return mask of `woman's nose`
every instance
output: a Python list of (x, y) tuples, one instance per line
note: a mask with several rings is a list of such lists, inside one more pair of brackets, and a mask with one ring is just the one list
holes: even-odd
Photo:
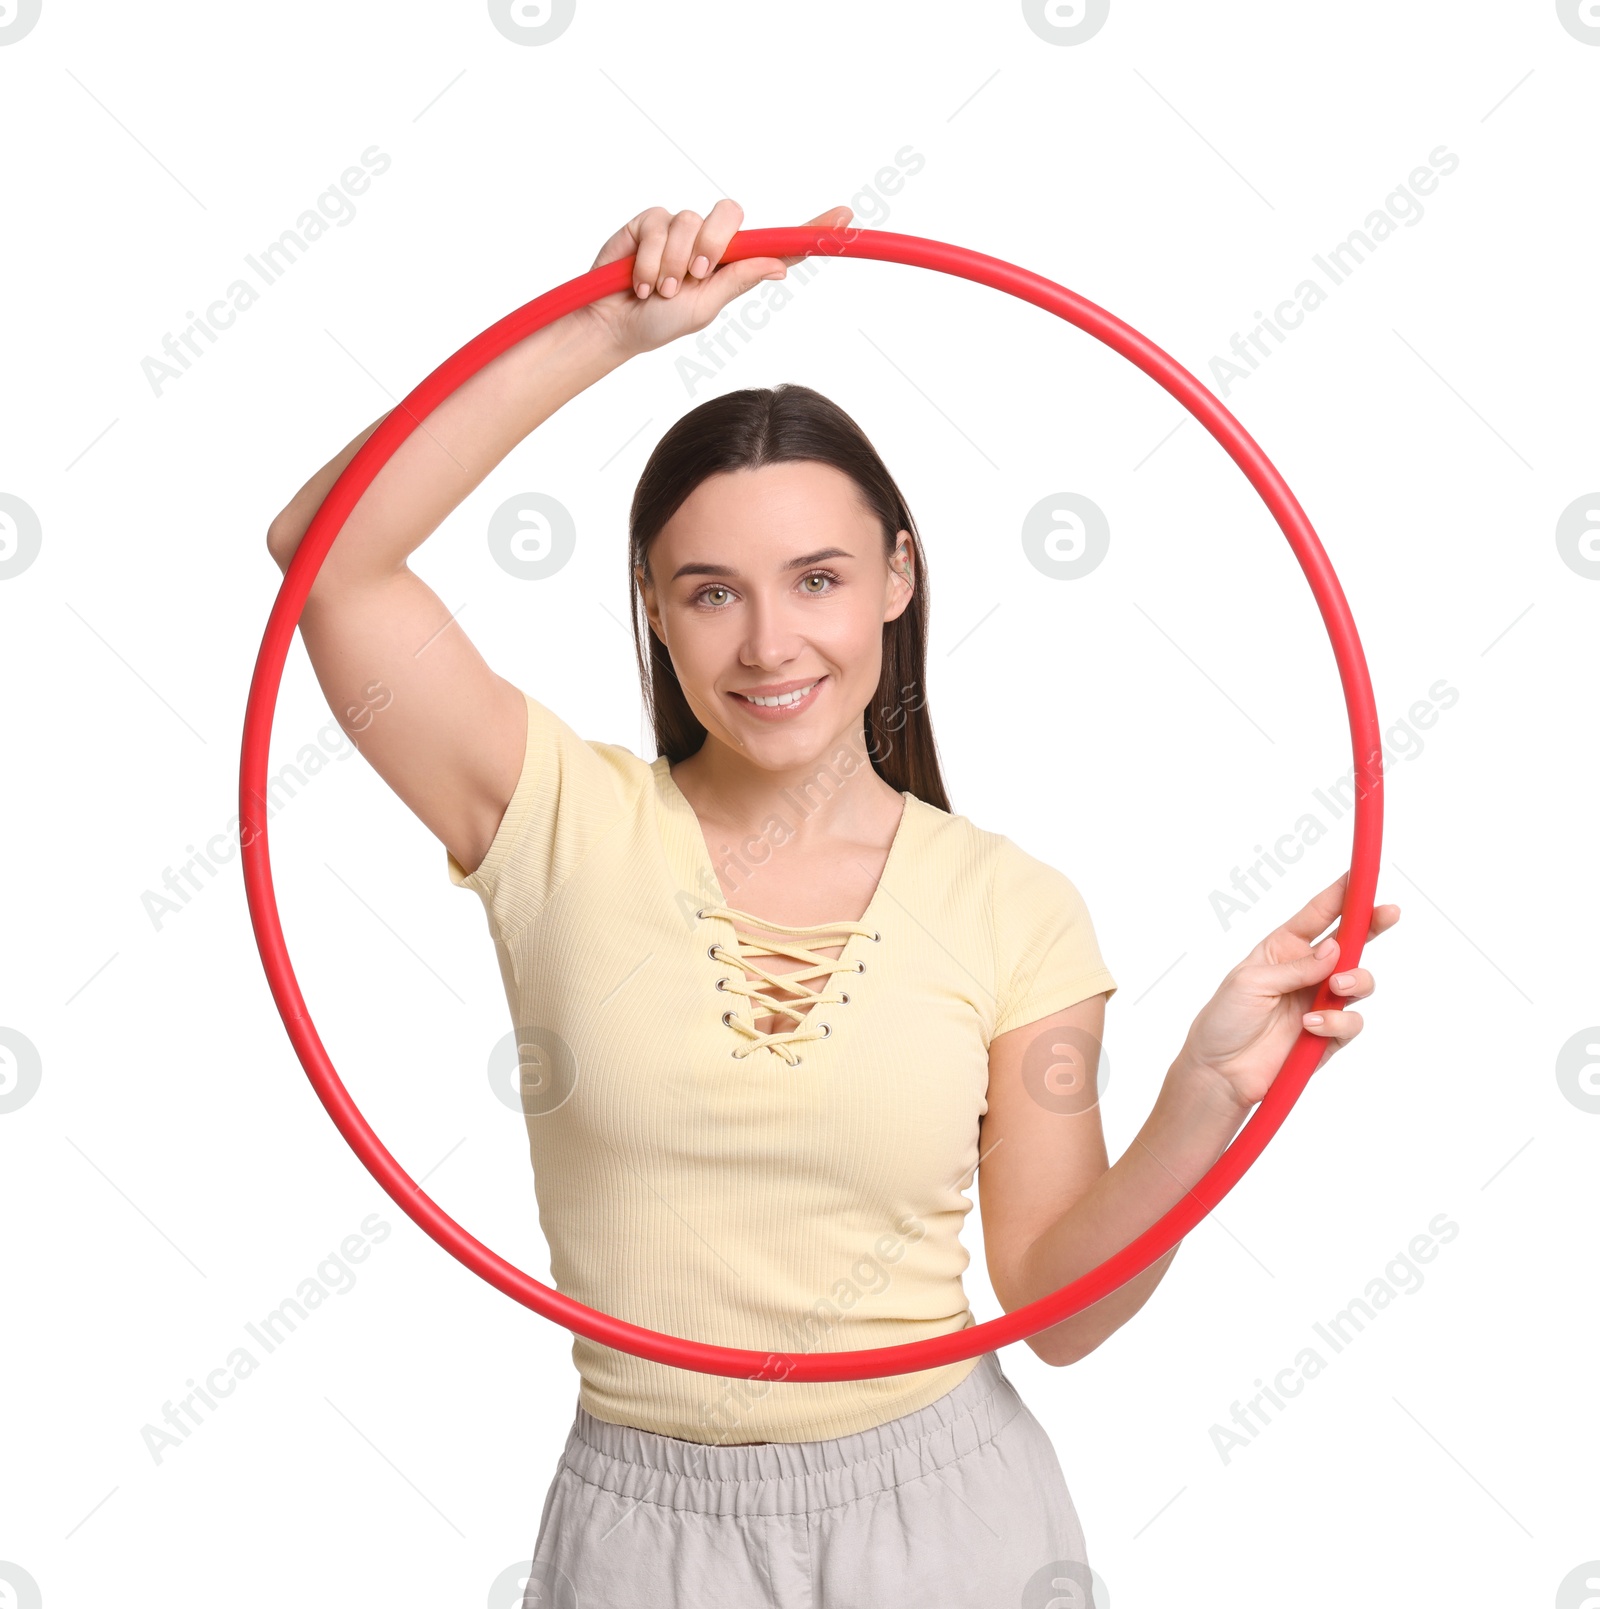
[(796, 623), (781, 604), (769, 601), (752, 600), (746, 616), (746, 629), (741, 650), (742, 661), (751, 668), (777, 668), (791, 661), (802, 650), (804, 641)]

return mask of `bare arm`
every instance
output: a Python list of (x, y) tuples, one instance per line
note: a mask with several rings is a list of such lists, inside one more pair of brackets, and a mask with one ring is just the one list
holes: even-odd
[[(980, 1125), (980, 1197), (986, 1261), (997, 1298), (1007, 1313), (1051, 1293), (1104, 1261), (1165, 1214), (1209, 1169), (1248, 1116), (1248, 1108), (1231, 1104), (1173, 1064), (1148, 1120), (1120, 1159), (1109, 1168), (1088, 1046), (1098, 1047), (1103, 1037), (1106, 995), (1099, 994), (1049, 1017), (997, 1036), (991, 1044), (988, 1109)], [(1044, 1362), (1060, 1366), (1086, 1356), (1140, 1310), (1164, 1276), (1178, 1250), (1175, 1246), (1129, 1282), (1072, 1316), (1028, 1339), (1028, 1345)], [(1074, 1062), (1077, 1078), (1061, 1080), (1062, 1094), (1036, 1099), (1021, 1074), (1025, 1051), (1051, 1029), (1060, 1034), (1063, 1063)]]
[[(627, 355), (598, 322), (574, 313), (520, 341), (446, 398), (396, 450), (352, 512), (319, 571), (300, 621), (301, 635), (321, 687), (337, 720), (382, 777), (467, 869), (477, 867), (494, 836), (523, 762), (526, 724), (522, 691), (492, 670), (435, 593), (407, 566), (408, 557), (516, 444), (572, 397), (624, 361)], [(322, 500), (381, 417), (307, 482), (268, 528), (269, 552), (286, 569)]]
[[(1008, 1312), (1047, 1295), (1092, 1269), (1167, 1214), (1211, 1168), (1275, 1081), (1303, 1033), (1326, 1040), (1318, 1066), (1362, 1031), (1359, 1012), (1312, 1005), (1324, 980), (1335, 997), (1359, 1001), (1373, 991), (1374, 979), (1366, 967), (1337, 972), (1342, 947), (1331, 934), (1315, 947), (1312, 942), (1341, 912), (1348, 871), (1267, 936), (1228, 974), (1193, 1023), (1144, 1124), (1123, 1156), (1108, 1169), (1094, 1076), (1103, 1034), (1106, 996), (1099, 994), (1052, 1016), (997, 1036), (991, 1043), (988, 1108), (980, 1127), (980, 1185), (986, 1256), (996, 1294)], [(1028, 1341), (1038, 1356), (1056, 1365), (1074, 1362), (1094, 1349), (1144, 1306), (1176, 1256), (1176, 1246), (1117, 1289)], [(1063, 1075), (1035, 1098), (1039, 1080), (1022, 1078), (1026, 1054), (1046, 1035)], [(1400, 919), (1397, 904), (1373, 907), (1368, 937), (1378, 937)]]
[[(472, 376), (422, 420), (382, 468), (346, 522), (318, 576), (357, 581), (394, 573), (508, 452), (573, 397), (631, 356), (589, 309), (580, 309), (520, 341)], [(365, 429), (302, 487), (269, 528), (269, 551), (284, 569), (332, 484), (387, 414)]]

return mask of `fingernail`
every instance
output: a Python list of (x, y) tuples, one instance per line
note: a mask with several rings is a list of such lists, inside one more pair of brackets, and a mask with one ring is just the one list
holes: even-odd
[(661, 291), (664, 296), (670, 296), (675, 292), (678, 282), (675, 278), (670, 277), (662, 282)]
[(761, 277), (765, 280), (776, 280), (784, 278), (786, 273), (786, 269), (779, 269), (768, 273)]
[(1319, 943), (1315, 950), (1315, 954), (1319, 957), (1324, 958), (1336, 952), (1338, 948), (1338, 941), (1331, 937)]
[(1331, 983), (1336, 987), (1348, 987), (1351, 983), (1354, 976), (1350, 973), (1339, 973), (1332, 976)]
[(709, 267), (708, 259), (703, 254), (696, 257), (691, 267), (691, 274), (696, 277), (705, 277)]
[(1306, 1025), (1311, 1026), (1321, 1025), (1324, 1021), (1324, 1016), (1320, 1013), (1309, 1013), (1303, 1019)]
[(636, 285), (636, 293), (640, 299), (644, 299), (648, 297), (650, 293), (650, 286), (646, 282), (641, 282)]

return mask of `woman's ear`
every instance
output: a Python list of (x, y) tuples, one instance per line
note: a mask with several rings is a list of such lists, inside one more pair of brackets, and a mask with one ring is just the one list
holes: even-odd
[(891, 569), (897, 574), (910, 586), (914, 587), (914, 551), (911, 544), (910, 532), (903, 530), (897, 533), (897, 545), (891, 559)]
[(658, 605), (652, 581), (646, 566), (634, 565), (634, 578), (642, 599), (649, 627), (652, 633), (665, 645), (665, 637), (660, 624)]

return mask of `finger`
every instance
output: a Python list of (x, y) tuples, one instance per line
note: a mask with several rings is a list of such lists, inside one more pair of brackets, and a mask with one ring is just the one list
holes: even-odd
[[(827, 209), (801, 226), (805, 228), (821, 227), (830, 230), (845, 231), (853, 214), (852, 209), (844, 204)], [(762, 259), (764, 266), (761, 278), (781, 266), (785, 269), (801, 262), (809, 254), (801, 253)], [(743, 214), (741, 209), (738, 221), (727, 233), (727, 237), (720, 240), (713, 262), (713, 267), (731, 238), (742, 226)], [(730, 208), (737, 204), (728, 202)]]
[(805, 227), (843, 227), (853, 215), (852, 209), (844, 204), (829, 208), (812, 219), (806, 221)]
[(717, 201), (705, 217), (691, 250), (687, 273), (689, 279), (703, 281), (710, 278), (733, 236), (743, 224), (743, 209), (730, 198), (722, 198)]
[[(788, 267), (804, 260), (805, 254), (740, 259), (737, 263), (717, 264), (729, 241), (742, 225), (743, 214), (740, 208), (733, 226), (727, 229), (723, 239), (724, 224), (719, 220), (713, 239), (717, 242), (711, 283), (716, 287), (715, 311), (747, 291), (766, 278), (782, 278)], [(847, 205), (826, 209), (802, 227), (820, 226), (834, 229), (844, 229), (853, 213)], [(738, 204), (729, 201), (730, 217)], [(709, 237), (703, 228), (701, 236), (702, 244)]]
[(1291, 934), (1309, 942), (1326, 929), (1339, 914), (1343, 906), (1349, 874), (1348, 870), (1281, 925), (1279, 932)]
[(684, 210), (675, 215), (668, 227), (665, 244), (662, 252), (657, 283), (661, 296), (669, 298), (677, 294), (687, 273), (692, 251), (704, 221), (701, 215), (691, 210)]
[(1320, 1037), (1336, 1041), (1342, 1045), (1357, 1036), (1364, 1026), (1364, 1020), (1359, 1012), (1345, 1010), (1326, 1010), (1305, 1014), (1302, 1019), (1302, 1025), (1310, 1032)]
[(750, 257), (716, 267), (705, 288), (710, 308), (706, 313), (707, 322), (731, 301), (751, 290), (764, 279), (782, 277), (786, 269), (782, 260), (770, 257)]
[(1400, 918), (1400, 906), (1392, 904), (1374, 907), (1367, 935), (1368, 943), (1395, 925)]
[(639, 220), (636, 218), (618, 229), (602, 246), (591, 267), (599, 267), (615, 261), (635, 255), (638, 248), (636, 229)]
[(1330, 988), (1346, 998), (1361, 999), (1370, 996), (1375, 988), (1375, 982), (1370, 972), (1362, 967), (1353, 970), (1335, 973), (1328, 979)]
[(629, 226), (636, 240), (635, 262), (632, 276), (636, 295), (643, 299), (651, 293), (658, 281), (661, 257), (671, 216), (664, 207), (653, 207), (640, 214)]
[(1258, 964), (1247, 969), (1249, 983), (1265, 994), (1284, 996), (1316, 983), (1329, 975), (1338, 965), (1339, 949), (1338, 942), (1329, 937), (1314, 949), (1280, 962)]
[[(827, 209), (801, 226), (807, 228), (819, 227), (833, 231), (845, 231), (853, 214), (852, 209), (847, 206), (841, 205)], [(779, 260), (786, 266), (792, 266), (804, 260), (805, 254), (782, 256)]]

